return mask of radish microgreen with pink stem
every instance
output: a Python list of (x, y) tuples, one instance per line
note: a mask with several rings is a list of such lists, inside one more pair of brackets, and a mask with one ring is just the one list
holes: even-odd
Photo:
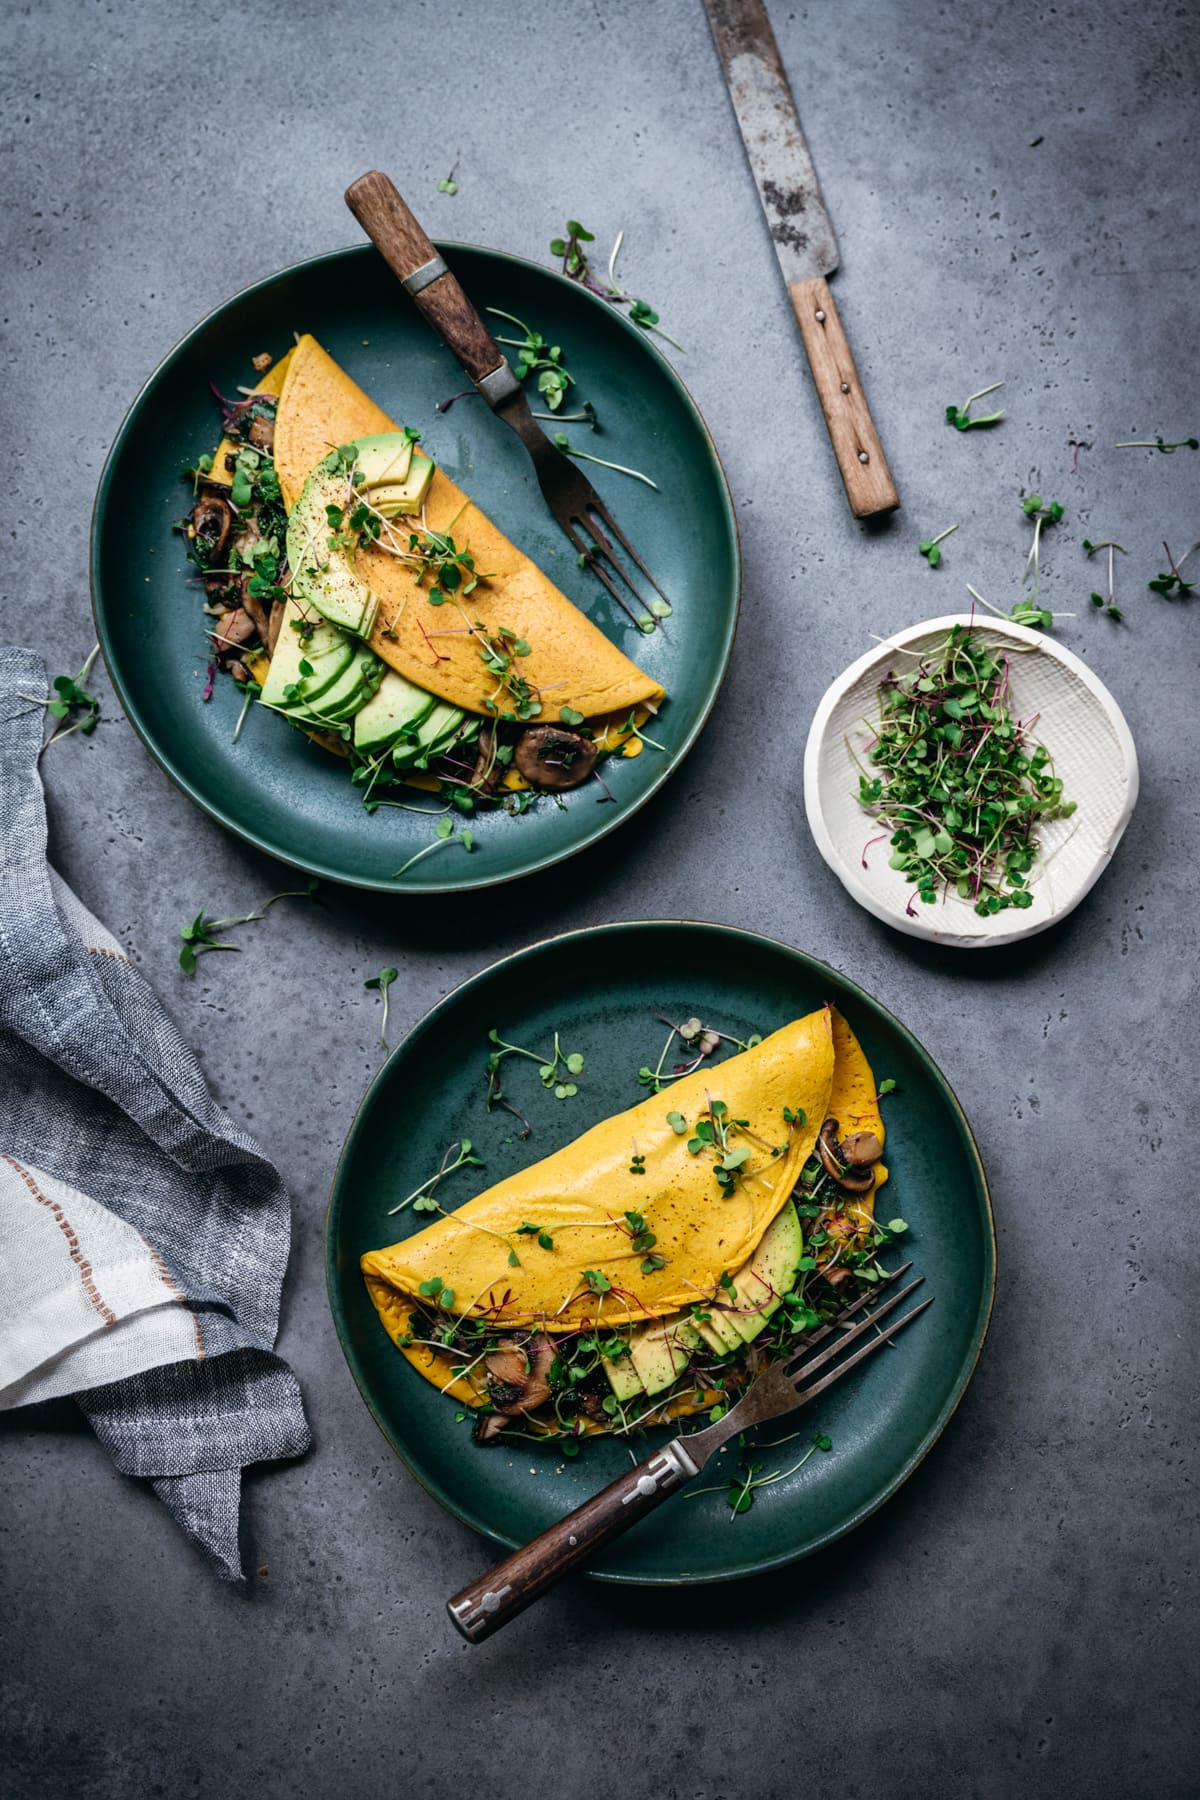
[[(657, 1094), (666, 1084), (693, 1072), (724, 1043), (732, 1044), (741, 1052), (762, 1043), (762, 1034), (754, 1033), (745, 1041), (705, 1025), (694, 1015), (677, 1025), (663, 1015), (654, 1014), (671, 1029), (655, 1068), (644, 1065), (638, 1070), (637, 1080)], [(689, 1053), (689, 1061), (678, 1064), (670, 1074), (664, 1071), (665, 1061), (677, 1037)]]
[(1165, 540), (1163, 546), (1170, 572), (1161, 572), (1147, 584), (1149, 588), (1165, 597), (1177, 596), (1184, 597), (1190, 594), (1197, 585), (1195, 580), (1189, 581), (1184, 579), (1181, 572), (1184, 565), (1200, 545), (1194, 543), (1176, 563)]
[[(52, 743), (61, 740), (77, 731), (86, 736), (91, 735), (100, 719), (100, 704), (98, 698), (86, 691), (84, 685), (99, 654), (99, 645), (95, 644), (76, 676), (59, 675), (52, 682), (54, 697), (45, 701), (39, 696), (23, 694), (19, 697), (46, 708), (47, 715), (60, 723), (43, 745), (43, 752)], [(64, 724), (76, 711), (82, 715), (70, 723)]]
[(661, 327), (659, 314), (646, 302), (623, 290), (616, 282), (616, 265), (624, 237), (623, 229), (618, 232), (609, 260), (607, 281), (600, 281), (594, 274), (585, 245), (594, 243), (596, 237), (577, 220), (567, 220), (566, 237), (556, 237), (549, 242), (551, 254), (561, 259), (562, 273), (615, 306), (629, 306), (629, 319), (644, 330), (654, 332), (685, 354), (684, 347)]
[(1002, 388), (1006, 384), (1002, 381), (990, 385), (969, 395), (960, 408), (950, 403), (945, 407), (945, 419), (959, 431), (995, 425), (1005, 416), (1006, 409), (1002, 408), (992, 413), (970, 417), (970, 408), (977, 401)]
[(1105, 540), (1096, 544), (1085, 538), (1081, 545), (1088, 558), (1101, 551), (1107, 551), (1107, 594), (1091, 591), (1090, 598), (1094, 607), (1105, 610), (1106, 615), (1119, 622), (1123, 619), (1123, 614), (1115, 602), (1115, 552), (1127, 554), (1125, 547), (1114, 540)]
[(925, 558), (931, 568), (936, 568), (942, 560), (942, 554), (938, 547), (942, 542), (946, 538), (959, 528), (957, 524), (953, 524), (929, 540), (918, 543), (919, 554)]
[(953, 891), (981, 916), (1033, 905), (1029, 879), (1038, 851), (1038, 829), (1046, 822), (1071, 816), (1076, 804), (1063, 798), (1063, 784), (1044, 745), (1030, 746), (1011, 709), (1009, 657), (991, 647), (972, 629), (955, 625), (941, 645), (901, 678), (890, 672), (879, 685), (880, 723), (867, 757), (876, 773), (860, 771), (859, 804), (886, 827), (893, 846), (889, 864), (914, 885), (905, 912), (915, 917), (914, 900), (929, 904)]

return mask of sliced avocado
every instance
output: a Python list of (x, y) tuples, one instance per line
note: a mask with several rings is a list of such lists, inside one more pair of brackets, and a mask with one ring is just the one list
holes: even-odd
[[(304, 681), (309, 696), (323, 692), (352, 661), (355, 646), (352, 640), (320, 616), (316, 616), (293, 596), (286, 603), (284, 617), (261, 696), (262, 703), (276, 707), (285, 706), (284, 689)], [(303, 660), (313, 668), (312, 676), (302, 676), (299, 666)], [(313, 627), (305, 637), (299, 628), (302, 624)]]
[(630, 1355), (626, 1354), (616, 1359), (604, 1358), (603, 1367), (614, 1394), (618, 1400), (623, 1402), (634, 1398), (644, 1392), (640, 1376)]
[(369, 637), (378, 609), (378, 598), (354, 569), (348, 553), (328, 545), (333, 532), (326, 509), (331, 506), (345, 512), (348, 486), (342, 460), (336, 453), (319, 464), (308, 477), (288, 519), (287, 552), (294, 594), (317, 609), (334, 625), (359, 637)]
[(413, 447), (409, 472), (403, 481), (374, 489), (370, 493), (371, 504), (388, 517), (412, 515), (420, 512), (432, 479), (434, 464), (425, 453)]
[(409, 474), (415, 440), (405, 432), (376, 434), (359, 438), (354, 442), (355, 460), (354, 485), (368, 494), (374, 488), (404, 484)]
[(330, 686), (316, 696), (309, 696), (306, 684), (302, 681), (299, 696), (285, 708), (289, 717), (299, 722), (321, 724), (340, 724), (353, 717), (372, 697), (382, 677), (383, 664), (368, 650), (360, 645), (350, 663)]
[(461, 724), (465, 715), (461, 710), (445, 702), (439, 702), (420, 725), (414, 737), (400, 741), (394, 752), (394, 761), (397, 768), (411, 767), (423, 759), (427, 762), (435, 747), (443, 738), (448, 741)]
[(354, 743), (360, 751), (367, 753), (391, 747), (403, 730), (419, 726), (437, 704), (435, 697), (389, 669), (384, 675), (376, 693), (355, 716)]
[(692, 1352), (702, 1341), (698, 1332), (685, 1316), (675, 1316), (636, 1329), (631, 1340), (630, 1355), (647, 1395), (653, 1395), (669, 1387), (686, 1369)]
[(803, 1253), (802, 1227), (793, 1202), (789, 1199), (767, 1230), (749, 1264), (736, 1277), (739, 1310), (727, 1316), (747, 1343), (752, 1341), (761, 1331), (782, 1302), (782, 1297), (793, 1287), (797, 1264)]
[(733, 1322), (731, 1314), (721, 1310), (715, 1303), (703, 1309), (710, 1315), (706, 1320), (693, 1319), (696, 1328), (709, 1346), (719, 1354), (742, 1348), (744, 1341)]

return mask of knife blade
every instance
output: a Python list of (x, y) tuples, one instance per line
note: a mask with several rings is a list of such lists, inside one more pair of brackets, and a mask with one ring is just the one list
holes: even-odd
[(839, 266), (838, 245), (763, 0), (705, 0), (706, 10), (742, 138), (789, 294), (852, 512), (860, 519), (890, 512), (900, 503), (827, 279)]

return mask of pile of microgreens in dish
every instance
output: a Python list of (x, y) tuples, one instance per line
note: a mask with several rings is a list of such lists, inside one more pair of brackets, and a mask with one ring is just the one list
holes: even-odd
[(1045, 747), (1028, 741), (1028, 725), (1011, 716), (1009, 658), (973, 629), (955, 625), (941, 645), (903, 677), (890, 672), (879, 685), (881, 721), (866, 754), (875, 774), (860, 769), (859, 798), (864, 808), (885, 827), (892, 846), (890, 864), (915, 884), (905, 910), (915, 917), (914, 899), (929, 904), (953, 891), (982, 916), (1033, 905), (1029, 882), (1039, 851), (1039, 829), (1046, 823), (1072, 815), (1076, 803), (1063, 798), (1063, 784)]

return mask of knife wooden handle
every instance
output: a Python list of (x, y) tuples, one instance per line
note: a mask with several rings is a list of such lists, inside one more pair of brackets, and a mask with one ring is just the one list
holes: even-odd
[(695, 1463), (676, 1438), (525, 1546), (515, 1551), (447, 1602), (451, 1620), (464, 1637), (473, 1643), (482, 1641), (541, 1596), (550, 1586), (652, 1510), (699, 1472)]
[(855, 517), (866, 518), (896, 509), (900, 503), (829, 285), (824, 278), (791, 283), (789, 292), (849, 502)]
[[(452, 272), (444, 268), (436, 274), (429, 266), (441, 263), (440, 255), (390, 179), (378, 170), (361, 175), (345, 192), (346, 203), (392, 270), (411, 293), (417, 305), (475, 383), (504, 365), (503, 354)], [(412, 279), (426, 271), (434, 277), (419, 287)]]

